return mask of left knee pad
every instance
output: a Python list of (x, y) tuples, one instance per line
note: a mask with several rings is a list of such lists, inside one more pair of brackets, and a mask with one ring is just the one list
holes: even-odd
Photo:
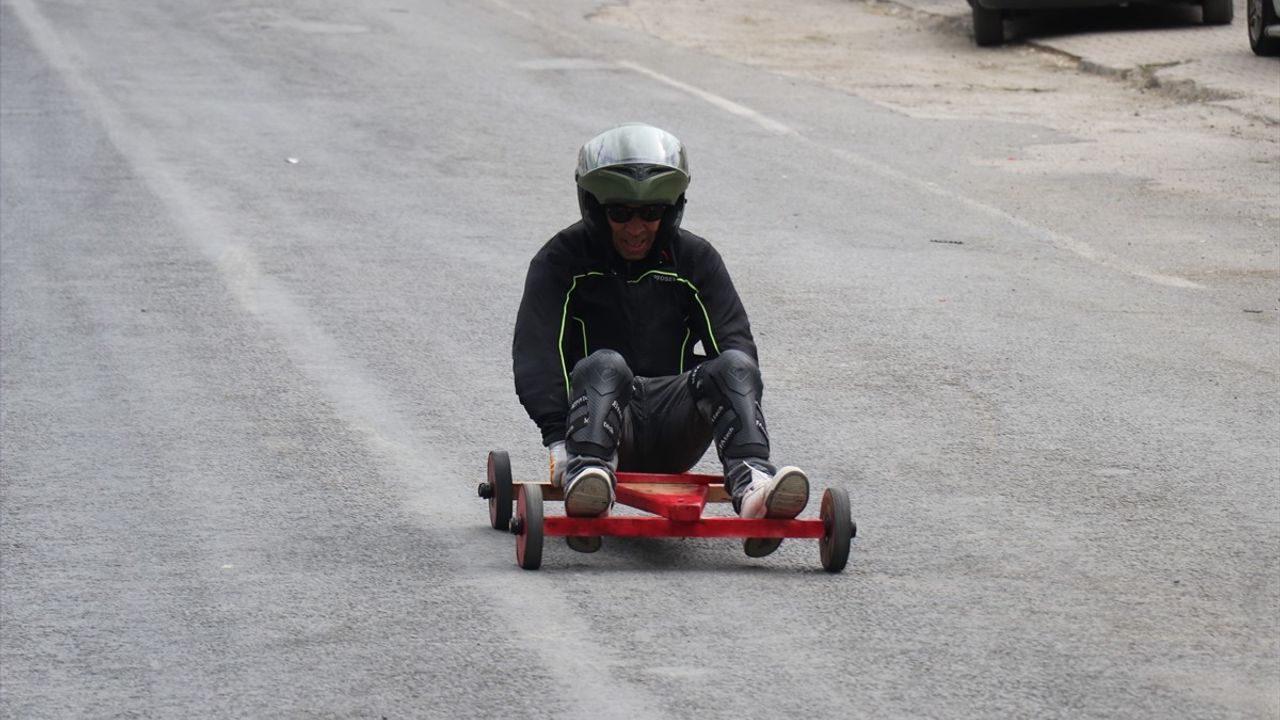
[(760, 404), (763, 388), (762, 378), (757, 364), (751, 356), (741, 350), (727, 350), (715, 359), (702, 363), (689, 376), (695, 398), (705, 402), (709, 408), (708, 419), (712, 426), (718, 455), (722, 461), (729, 458), (769, 458), (769, 439), (764, 417)]

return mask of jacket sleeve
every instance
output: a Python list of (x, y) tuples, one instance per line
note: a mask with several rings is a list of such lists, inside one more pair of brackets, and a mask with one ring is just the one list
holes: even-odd
[(552, 250), (550, 242), (531, 260), (515, 325), (512, 354), (515, 388), (522, 404), (541, 431), (544, 445), (564, 439), (568, 406), (567, 385), (560, 343), (560, 336), (568, 285), (568, 273), (558, 272), (552, 257)]
[(701, 322), (692, 322), (692, 330), (701, 340), (708, 357), (714, 357), (731, 348), (743, 351), (758, 361), (757, 352), (746, 311), (721, 256), (709, 243), (702, 240), (693, 277), (697, 290), (697, 299), (704, 316)]

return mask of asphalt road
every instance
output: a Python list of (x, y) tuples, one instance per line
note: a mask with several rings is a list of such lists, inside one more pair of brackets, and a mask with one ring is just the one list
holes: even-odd
[[(1259, 206), (1222, 193), (1182, 193), (1113, 174), (1019, 174), (982, 162), (1046, 140), (1037, 124), (910, 118), (841, 91), (724, 61), (586, 18), (591, 3), (427, 2), (54, 3), (0, 1), (0, 473), (0, 716), (16, 718), (128, 717), (653, 718), (893, 717), (1262, 718), (1280, 715), (1280, 406), (1276, 202)], [(511, 385), (509, 338), (529, 256), (577, 213), (571, 175), (577, 147), (598, 130), (637, 118), (671, 129), (689, 144), (694, 179), (684, 226), (717, 242), (744, 297), (760, 347), (777, 458), (851, 493), (860, 534), (845, 574), (822, 573), (815, 543), (795, 541), (755, 562), (726, 540), (618, 541), (587, 557), (550, 542), (541, 571), (518, 570), (510, 536), (492, 531), (476, 491), (489, 448), (510, 449), (518, 479), (539, 479), (546, 459)]]

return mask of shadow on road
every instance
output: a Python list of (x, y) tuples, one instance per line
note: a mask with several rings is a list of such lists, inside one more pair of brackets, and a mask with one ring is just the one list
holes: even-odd
[(1163, 30), (1185, 28), (1189, 33), (1203, 28), (1200, 7), (1188, 4), (1140, 5), (1124, 7), (1109, 7), (1016, 11), (1010, 11), (1007, 31), (1011, 41), (1046, 40), (1084, 34), (1129, 33), (1147, 30)]

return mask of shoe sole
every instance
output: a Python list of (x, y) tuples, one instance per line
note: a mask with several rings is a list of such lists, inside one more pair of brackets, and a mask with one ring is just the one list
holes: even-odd
[(801, 472), (792, 468), (784, 468), (780, 471), (781, 477), (771, 493), (765, 498), (766, 518), (775, 519), (792, 519), (799, 515), (807, 504), (809, 497), (809, 484), (806, 476)]
[(744, 540), (743, 547), (745, 554), (749, 557), (755, 558), (764, 557), (771, 554), (778, 549), (782, 542), (782, 538), (749, 538)]
[[(793, 519), (803, 511), (809, 499), (809, 484), (807, 478), (802, 472), (789, 468), (783, 468), (780, 472), (781, 478), (770, 494), (765, 499), (766, 519)], [(764, 557), (776, 551), (782, 543), (783, 538), (749, 538), (744, 541), (744, 551), (747, 556), (755, 558)]]
[(602, 543), (602, 538), (598, 536), (567, 536), (566, 540), (568, 547), (576, 552), (585, 553), (594, 553), (601, 549)]
[(610, 483), (608, 478), (602, 474), (593, 473), (582, 476), (574, 481), (564, 500), (566, 515), (573, 517), (595, 517), (599, 516), (608, 510), (612, 500)]

